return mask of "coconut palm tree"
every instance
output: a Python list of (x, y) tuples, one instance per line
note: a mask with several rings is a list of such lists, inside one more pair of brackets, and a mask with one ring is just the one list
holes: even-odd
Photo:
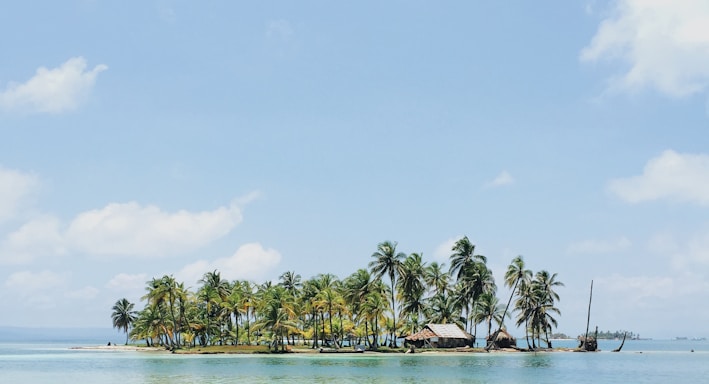
[[(391, 284), (391, 306), (393, 318), (394, 329), (396, 329), (396, 313), (395, 288), (396, 278), (400, 273), (402, 260), (407, 256), (402, 252), (396, 253), (397, 242), (384, 241), (378, 244), (377, 251), (372, 254), (373, 261), (368, 264), (372, 272), (379, 280), (385, 273), (389, 276)], [(397, 346), (396, 335), (392, 335), (392, 345), (395, 349)]]
[(369, 322), (366, 318), (365, 304), (369, 295), (378, 290), (377, 283), (381, 286), (381, 281), (373, 280), (370, 272), (365, 269), (359, 269), (343, 281), (343, 296), (345, 303), (349, 306), (348, 311), (351, 315), (355, 325), (364, 326), (363, 335), (365, 336), (366, 344), (369, 344)]
[(287, 293), (284, 287), (279, 285), (267, 287), (262, 295), (262, 299), (258, 306), (259, 319), (253, 326), (256, 331), (262, 329), (270, 331), (272, 335), (272, 341), (271, 346), (276, 350), (280, 344), (282, 352), (286, 349), (282, 339), (287, 336), (288, 332), (293, 332), (297, 331), (297, 326), (295, 322), (296, 314), (294, 309), (295, 303), (291, 295)]
[(294, 297), (298, 297), (298, 292), (302, 286), (301, 279), (301, 275), (297, 274), (293, 271), (288, 271), (283, 273), (280, 277), (281, 283), (280, 283), (286, 290), (288, 292)]
[(525, 269), (525, 264), (522, 256), (520, 255), (515, 257), (509, 265), (505, 274), (505, 286), (511, 288), (510, 297), (506, 306), (502, 317), (502, 321), (500, 324), (499, 329), (503, 329), (503, 323), (512, 300), (516, 292), (518, 285), (522, 282), (529, 282), (532, 277), (532, 271), (528, 269)]
[(113, 327), (118, 329), (122, 329), (126, 334), (126, 341), (126, 346), (128, 342), (129, 330), (137, 318), (136, 313), (134, 310), (134, 303), (129, 302), (126, 298), (122, 298), (115, 303), (113, 307), (112, 319)]
[(431, 288), (434, 294), (446, 294), (449, 286), (450, 278), (450, 274), (444, 271), (445, 265), (444, 263), (432, 262), (425, 268), (424, 279), (425, 283)]
[(471, 262), (464, 266), (459, 274), (460, 278), (457, 283), (456, 296), (460, 307), (465, 309), (466, 313), (466, 318), (469, 322), (469, 329), (474, 336), (476, 336), (476, 322), (474, 322), (473, 310), (479, 297), (483, 294), (488, 293), (494, 295), (496, 291), (496, 287), (492, 271), (488, 268), (484, 262)]
[(462, 327), (465, 327), (465, 320), (462, 316), (461, 309), (455, 297), (455, 292), (448, 295), (441, 293), (437, 293), (428, 300), (428, 305), (424, 312), (427, 319), (427, 322), (444, 324), (451, 323), (456, 324)]
[(366, 321), (370, 323), (374, 340), (370, 342), (367, 334), (367, 343), (369, 344), (370, 348), (375, 350), (379, 347), (380, 329), (380, 324), (384, 324), (386, 321), (385, 313), (388, 305), (386, 298), (388, 288), (379, 280), (375, 280), (373, 283), (374, 286), (371, 292), (368, 293), (365, 300), (362, 304), (361, 308)]
[(476, 323), (485, 322), (488, 329), (487, 337), (489, 341), (492, 334), (492, 322), (495, 321), (501, 323), (503, 320), (504, 312), (503, 308), (498, 299), (495, 295), (488, 293), (483, 293), (476, 304), (474, 316)]
[(453, 252), (450, 257), (451, 263), (449, 273), (456, 276), (456, 282), (460, 288), (456, 289), (458, 302), (460, 306), (465, 309), (466, 317), (471, 323), (468, 327), (467, 323), (465, 328), (472, 332), (473, 325), (472, 310), (475, 305), (476, 299), (483, 293), (488, 291), (489, 286), (494, 286), (494, 280), (491, 273), (487, 268), (487, 257), (475, 254), (475, 245), (471, 243), (466, 235), (453, 245), (452, 250)]
[[(401, 274), (397, 284), (398, 291), (401, 304), (401, 315), (412, 318), (407, 322), (412, 326), (418, 323), (425, 306), (423, 297), (426, 290), (424, 278), (426, 263), (423, 262), (421, 254), (415, 253), (411, 253), (403, 262), (401, 266)], [(416, 330), (410, 327), (410, 332), (412, 333)]]
[[(498, 332), (504, 328), (504, 321), (507, 316), (508, 310), (515, 294), (518, 293), (518, 287), (519, 287), (530, 282), (532, 278), (532, 271), (525, 268), (525, 264), (522, 256), (520, 255), (512, 260), (506, 271), (504, 279), (505, 286), (511, 288), (510, 297), (502, 315), (499, 319), (500, 320), (497, 332)], [(492, 337), (492, 342), (486, 346), (486, 349), (491, 348), (494, 344), (495, 337)]]
[[(205, 273), (202, 279), (198, 280), (202, 285), (198, 292), (198, 296), (204, 304), (206, 325), (206, 341), (208, 344), (213, 342), (212, 335), (216, 334), (221, 336), (223, 314), (221, 303), (226, 300), (230, 293), (230, 285), (228, 281), (222, 279), (220, 273), (216, 270)], [(223, 338), (220, 336), (220, 341), (223, 342)]]
[(479, 262), (486, 263), (488, 259), (484, 256), (474, 254), (475, 249), (475, 245), (471, 243), (466, 235), (455, 243), (452, 248), (453, 253), (450, 255), (451, 264), (449, 273), (453, 276), (457, 271), (456, 280), (459, 281), (467, 268), (472, 264)]

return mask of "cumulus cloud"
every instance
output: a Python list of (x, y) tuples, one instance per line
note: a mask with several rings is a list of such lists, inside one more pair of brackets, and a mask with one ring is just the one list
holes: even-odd
[(648, 161), (641, 175), (613, 180), (608, 183), (608, 190), (625, 201), (633, 203), (663, 199), (695, 203), (704, 206), (709, 206), (709, 155), (697, 154), (680, 154), (668, 149), (659, 156)]
[(486, 184), (485, 186), (489, 188), (510, 185), (514, 183), (514, 178), (506, 171), (502, 171), (496, 178), (487, 183)]
[(229, 280), (242, 279), (246, 279), (252, 281), (260, 281), (280, 263), (281, 259), (281, 255), (277, 250), (271, 249), (264, 249), (262, 245), (258, 243), (248, 243), (239, 247), (235, 253), (231, 256), (217, 259), (213, 261), (201, 260), (197, 261), (186, 266), (176, 274), (176, 278), (189, 284), (197, 282), (206, 272), (210, 272), (215, 270), (219, 271), (222, 277)]
[(4, 286), (6, 290), (6, 294), (28, 306), (39, 306), (43, 305), (49, 307), (54, 306), (53, 296), (55, 291), (59, 288), (63, 287), (66, 281), (66, 277), (62, 275), (48, 270), (38, 272), (22, 271), (12, 273), (5, 281)]
[(692, 297), (705, 297), (709, 288), (709, 284), (704, 277), (690, 273), (676, 275), (660, 276), (625, 276), (617, 274), (596, 279), (597, 285), (600, 291), (606, 293), (609, 300), (617, 301), (616, 305), (627, 310), (629, 306), (633, 308), (672, 307), (679, 298), (685, 299)]
[(96, 65), (93, 69), (87, 70), (87, 61), (82, 57), (75, 57), (70, 59), (57, 68), (49, 69), (42, 67), (38, 68), (34, 76), (24, 83), (10, 83), (4, 91), (0, 92), (0, 108), (10, 111), (16, 111), (32, 113), (60, 113), (76, 109), (88, 96), (95, 83), (97, 75), (108, 68), (105, 64)]
[(136, 256), (159, 257), (187, 252), (203, 246), (227, 234), (243, 220), (240, 207), (259, 196), (255, 193), (235, 200), (232, 204), (209, 211), (193, 212), (182, 210), (175, 212), (166, 212), (155, 206), (150, 205), (144, 206), (135, 202), (125, 203), (113, 203), (99, 209), (82, 212), (67, 224), (52, 216), (40, 216), (28, 222), (15, 231), (6, 235), (0, 242), (0, 264), (26, 264), (38, 259), (74, 253), (82, 253), (95, 256)]
[(458, 240), (462, 239), (464, 236), (461, 235), (456, 237), (450, 238), (438, 245), (435, 249), (433, 254), (434, 258), (440, 262), (444, 262), (448, 261), (450, 256), (452, 252), (452, 248)]
[(122, 291), (133, 292), (142, 290), (148, 280), (147, 274), (133, 274), (119, 273), (109, 280), (105, 287), (114, 291)]
[(50, 216), (43, 216), (35, 219), (23, 225), (17, 230), (9, 234), (0, 244), (0, 264), (25, 264), (32, 261), (39, 256), (53, 256), (60, 255), (65, 253), (64, 241), (61, 232), (60, 223), (57, 218)]
[(70, 223), (66, 232), (66, 240), (74, 248), (89, 254), (100, 255), (118, 255), (161, 256), (193, 250), (227, 234), (242, 221), (241, 210), (236, 203), (210, 211), (196, 213), (183, 210), (171, 213), (152, 205), (144, 206), (134, 202), (128, 203), (112, 203), (103, 208), (89, 211), (80, 214)]
[(633, 244), (624, 236), (617, 239), (611, 240), (588, 240), (572, 243), (568, 248), (569, 253), (589, 254), (612, 253), (626, 249)]
[(652, 88), (670, 96), (679, 97), (703, 92), (709, 84), (709, 2), (702, 0), (655, 0), (651, 1), (639, 0), (618, 0), (609, 17), (603, 20), (589, 45), (582, 50), (580, 57), (582, 61), (593, 62), (602, 60), (619, 61), (627, 65), (627, 70), (611, 81), (611, 88), (624, 91), (634, 91), (646, 88)]
[(38, 178), (33, 175), (5, 168), (0, 165), (0, 223), (4, 222), (14, 217), (27, 201), (29, 197), (33, 195), (37, 190), (40, 184)]
[(64, 296), (70, 299), (86, 300), (90, 300), (94, 298), (99, 294), (99, 290), (96, 288), (91, 286), (87, 286), (76, 290), (69, 291)]
[(131, 274), (125, 273), (119, 273), (111, 278), (106, 284), (106, 288), (113, 292), (116, 292), (116, 296), (132, 298), (136, 299), (141, 297), (145, 292), (145, 283), (149, 280), (147, 275), (144, 273)]

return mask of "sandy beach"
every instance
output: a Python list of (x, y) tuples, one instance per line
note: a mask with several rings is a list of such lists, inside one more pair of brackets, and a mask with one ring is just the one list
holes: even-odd
[(91, 350), (114, 351), (139, 352), (170, 352), (164, 348), (160, 347), (143, 347), (127, 345), (97, 345), (95, 346), (84, 346), (70, 347), (70, 349), (77, 350)]

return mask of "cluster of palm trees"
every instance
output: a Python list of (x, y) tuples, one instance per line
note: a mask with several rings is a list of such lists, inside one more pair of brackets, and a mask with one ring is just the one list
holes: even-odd
[(145, 340), (148, 345), (159, 345), (172, 349), (197, 346), (250, 344), (267, 342), (271, 348), (284, 350), (287, 344), (303, 343), (313, 348), (362, 344), (374, 350), (382, 346), (398, 347), (398, 337), (418, 331), (425, 323), (456, 323), (476, 337), (478, 324), (486, 324), (488, 338), (494, 329), (504, 329), (504, 320), (512, 311), (517, 313), (516, 324), (525, 328), (529, 345), (530, 336), (533, 348), (558, 324), (553, 315), (560, 314), (554, 303), (560, 299), (554, 288), (563, 284), (555, 276), (543, 270), (534, 275), (526, 269), (521, 256), (514, 258), (505, 275), (505, 284), (513, 290), (506, 306), (501, 305), (496, 295), (497, 287), (485, 256), (475, 254), (475, 246), (465, 237), (456, 242), (451, 251), (449, 268), (438, 262), (425, 263), (420, 253), (405, 254), (396, 250), (397, 243), (386, 241), (379, 244), (367, 269), (360, 269), (342, 280), (331, 274), (320, 274), (306, 280), (291, 270), (282, 274), (277, 283), (269, 282), (260, 285), (245, 280), (227, 281), (216, 270), (204, 274), (196, 291), (186, 288), (184, 284), (167, 275), (147, 281), (144, 310), (135, 312), (134, 304), (125, 299), (118, 300), (113, 308), (112, 318), (114, 327), (123, 330), (132, 340)]

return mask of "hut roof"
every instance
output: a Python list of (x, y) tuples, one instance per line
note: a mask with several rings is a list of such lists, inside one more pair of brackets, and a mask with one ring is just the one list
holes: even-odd
[(495, 341), (510, 340), (516, 340), (516, 339), (504, 330), (499, 330), (495, 336)]
[(420, 331), (405, 338), (406, 340), (413, 341), (431, 339), (429, 338), (436, 337), (454, 339), (463, 339), (472, 340), (472, 336), (463, 330), (456, 324), (428, 324)]

